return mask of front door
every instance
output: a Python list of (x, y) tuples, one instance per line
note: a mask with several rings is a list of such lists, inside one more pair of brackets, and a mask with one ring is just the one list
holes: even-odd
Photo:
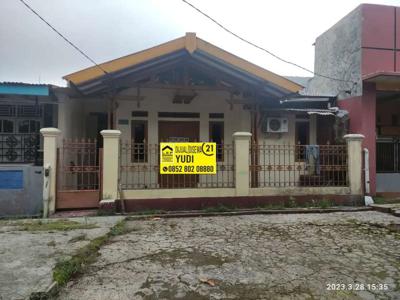
[[(159, 121), (159, 142), (199, 142), (199, 121)], [(198, 175), (163, 175), (159, 174), (159, 182), (160, 188), (192, 188), (196, 187), (199, 179)]]

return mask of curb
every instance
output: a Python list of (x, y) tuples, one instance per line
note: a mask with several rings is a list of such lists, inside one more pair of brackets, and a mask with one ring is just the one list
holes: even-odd
[(31, 293), (28, 299), (31, 300), (35, 300), (52, 299), (52, 297), (56, 295), (58, 291), (58, 283), (55, 281), (53, 281), (45, 290), (45, 291)]
[(387, 207), (379, 205), (374, 205), (374, 204), (370, 206), (373, 210), (385, 213), (391, 214), (397, 217), (400, 217), (400, 208), (396, 207), (395, 208), (391, 207)]
[(286, 209), (264, 210), (242, 210), (223, 212), (208, 212), (196, 211), (174, 212), (170, 212), (158, 214), (141, 215), (135, 214), (131, 215), (127, 214), (126, 220), (145, 220), (156, 217), (159, 218), (177, 218), (200, 217), (227, 216), (253, 215), (260, 214), (268, 215), (277, 214), (299, 214), (322, 213), (349, 212), (370, 211), (374, 209), (371, 207), (357, 207), (355, 208), (343, 208), (311, 209)]

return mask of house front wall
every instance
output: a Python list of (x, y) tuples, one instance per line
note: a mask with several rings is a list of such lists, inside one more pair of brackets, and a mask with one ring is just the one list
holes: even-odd
[(102, 97), (92, 98), (82, 98), (70, 97), (66, 95), (59, 95), (58, 121), (59, 127), (58, 127), (61, 131), (61, 139), (90, 138), (98, 138), (98, 120), (97, 115), (102, 114), (106, 115), (108, 111), (107, 103), (106, 99)]
[[(147, 120), (148, 124), (148, 144), (159, 144), (158, 126), (160, 121), (169, 121), (173, 122), (188, 121), (199, 122), (199, 141), (209, 141), (209, 121), (224, 121), (224, 142), (228, 144), (232, 142), (232, 134), (237, 131), (251, 131), (250, 114), (250, 110), (243, 110), (243, 105), (228, 103), (230, 96), (228, 92), (222, 91), (196, 91), (197, 95), (190, 104), (175, 104), (171, 102), (177, 90), (165, 89), (141, 89), (141, 95), (144, 101), (129, 100), (129, 96), (136, 96), (137, 89), (129, 89), (120, 94), (124, 97), (124, 100), (119, 100), (116, 96), (117, 102), (116, 116), (117, 129), (121, 130), (121, 140), (126, 141), (131, 139), (131, 121), (136, 120)], [(177, 113), (182, 112), (197, 113), (201, 114), (199, 118), (166, 118), (157, 116), (161, 112), (172, 112)], [(149, 117), (132, 117), (132, 111), (146, 111)], [(210, 119), (209, 113), (224, 113), (223, 119)], [(179, 136), (179, 131), (176, 135)]]
[[(116, 128), (120, 130), (122, 146), (120, 162), (122, 166), (127, 166), (135, 168), (148, 168), (146, 172), (142, 170), (135, 172), (128, 171), (119, 173), (123, 189), (128, 190), (133, 187), (137, 189), (145, 189), (158, 188), (162, 186), (158, 172), (154, 171), (154, 167), (158, 165), (158, 145), (162, 138), (159, 133), (159, 127), (171, 124), (175, 127), (173, 137), (178, 139), (188, 135), (188, 131), (194, 131), (190, 135), (200, 141), (210, 141), (210, 122), (224, 122), (223, 140), (226, 147), (224, 161), (217, 163), (226, 167), (224, 171), (218, 172), (216, 176), (208, 175), (201, 175), (197, 179), (186, 175), (185, 179), (180, 178), (181, 184), (186, 185), (191, 179), (197, 182), (188, 185), (204, 186), (217, 185), (217, 181), (227, 187), (233, 185), (233, 158), (232, 133), (240, 131), (251, 132), (251, 123), (250, 110), (244, 109), (242, 104), (229, 104), (230, 94), (225, 91), (214, 91), (210, 90), (196, 91), (197, 95), (189, 104), (174, 104), (173, 100), (176, 90), (166, 89), (141, 89), (140, 93), (143, 100), (139, 102), (128, 99), (131, 95), (133, 100), (137, 93), (137, 89), (128, 89), (116, 97), (116, 108), (115, 116)], [(132, 155), (131, 142), (132, 137), (131, 133), (132, 121), (139, 121), (144, 119), (147, 123), (147, 142), (148, 148), (147, 153), (148, 157), (146, 162), (135, 162), (131, 160)], [(161, 117), (158, 113), (198, 113), (198, 118)], [(132, 112), (147, 112), (147, 117), (132, 116)], [(210, 118), (210, 113), (223, 114), (223, 118)]]
[[(140, 94), (141, 101), (137, 102), (137, 89), (131, 89), (125, 91), (116, 97), (116, 111), (115, 116), (116, 128), (120, 130), (122, 144), (121, 165), (125, 167), (138, 168), (136, 172), (121, 172), (121, 181), (124, 189), (129, 190), (132, 183), (141, 182), (133, 185), (135, 189), (144, 189), (159, 188), (159, 182), (158, 173), (148, 171), (158, 165), (157, 150), (157, 145), (161, 140), (159, 133), (159, 128), (169, 122), (176, 124), (182, 121), (182, 126), (187, 126), (188, 122), (198, 123), (199, 132), (196, 134), (199, 141), (211, 141), (209, 122), (224, 122), (224, 143), (225, 147), (224, 161), (218, 162), (220, 166), (224, 165), (224, 172), (217, 172), (217, 176), (205, 175), (199, 176), (198, 187), (209, 187), (210, 185), (231, 187), (233, 182), (233, 158), (232, 135), (236, 132), (252, 132), (252, 123), (251, 111), (244, 108), (244, 104), (230, 104), (231, 101), (235, 102), (227, 91), (196, 91), (197, 95), (190, 104), (175, 104), (171, 102), (177, 90), (163, 89), (141, 89)], [(277, 186), (285, 181), (290, 182), (296, 185), (302, 172), (294, 172), (300, 166), (304, 171), (304, 162), (296, 162), (294, 149), (296, 132), (296, 122), (305, 121), (296, 117), (294, 113), (267, 110), (259, 113), (257, 136), (260, 147), (269, 146), (288, 147), (277, 149), (276, 154), (264, 150), (264, 156), (258, 156), (258, 162), (262, 165), (280, 165), (286, 169), (290, 164), (293, 169), (286, 172), (279, 171), (279, 176), (273, 176)], [(146, 162), (131, 162), (132, 152), (131, 146), (132, 132), (132, 122), (142, 120), (147, 122), (147, 148), (148, 157)], [(269, 117), (277, 117), (288, 118), (288, 131), (281, 133), (269, 133), (263, 132), (261, 123)], [(199, 118), (166, 118), (158, 115), (163, 112), (180, 113), (199, 113)], [(309, 117), (309, 144), (316, 144), (316, 115)], [(272, 172), (260, 172), (257, 179), (260, 183), (268, 180)], [(132, 112), (146, 112), (148, 116), (132, 116)], [(216, 119), (209, 116), (213, 113), (223, 114), (223, 118)], [(175, 137), (179, 138), (182, 134), (177, 130)], [(129, 99), (130, 95), (133, 100)]]

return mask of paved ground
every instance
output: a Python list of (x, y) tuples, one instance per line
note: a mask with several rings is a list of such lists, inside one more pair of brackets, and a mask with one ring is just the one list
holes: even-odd
[(397, 231), (400, 225), (400, 218), (384, 213), (370, 211), (363, 212), (320, 214), (266, 215), (176, 219), (157, 219), (145, 221), (130, 221), (127, 225), (133, 230), (129, 233), (116, 237), (101, 249), (101, 255), (98, 261), (88, 269), (86, 274), (69, 283), (58, 296), (62, 299), (253, 299), (400, 299), (400, 235)]
[[(41, 225), (46, 226), (48, 222), (55, 222), (59, 223), (64, 220), (37, 220), (0, 221), (0, 299), (25, 299), (33, 292), (40, 292), (45, 290), (52, 282), (52, 270), (57, 260), (71, 255), (75, 250), (84, 246), (92, 239), (107, 233), (112, 226), (122, 218), (118, 217), (95, 217), (93, 218), (75, 218), (70, 220), (79, 222), (82, 226), (72, 223), (72, 226), (83, 228), (96, 227), (91, 229), (86, 229), (62, 230), (54, 229), (46, 231), (41, 231)], [(68, 229), (69, 223), (67, 223), (66, 229)], [(40, 221), (42, 225), (37, 223)]]

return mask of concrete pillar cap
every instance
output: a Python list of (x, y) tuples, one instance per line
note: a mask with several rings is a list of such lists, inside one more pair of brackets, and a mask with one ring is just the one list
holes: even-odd
[(121, 135), (121, 131), (119, 130), (103, 130), (99, 133), (105, 138), (118, 137)]
[(346, 134), (345, 136), (344, 134), (344, 139), (348, 140), (349, 141), (362, 141), (365, 137), (364, 135), (360, 134)]
[(236, 133), (232, 133), (234, 134), (232, 135), (234, 139), (246, 139), (250, 140), (250, 139), (252, 135), (252, 133), (248, 132), (234, 132)]
[(55, 137), (59, 136), (61, 132), (58, 128), (54, 128), (50, 127), (51, 128), (44, 128), (40, 129), (40, 133), (45, 137)]

